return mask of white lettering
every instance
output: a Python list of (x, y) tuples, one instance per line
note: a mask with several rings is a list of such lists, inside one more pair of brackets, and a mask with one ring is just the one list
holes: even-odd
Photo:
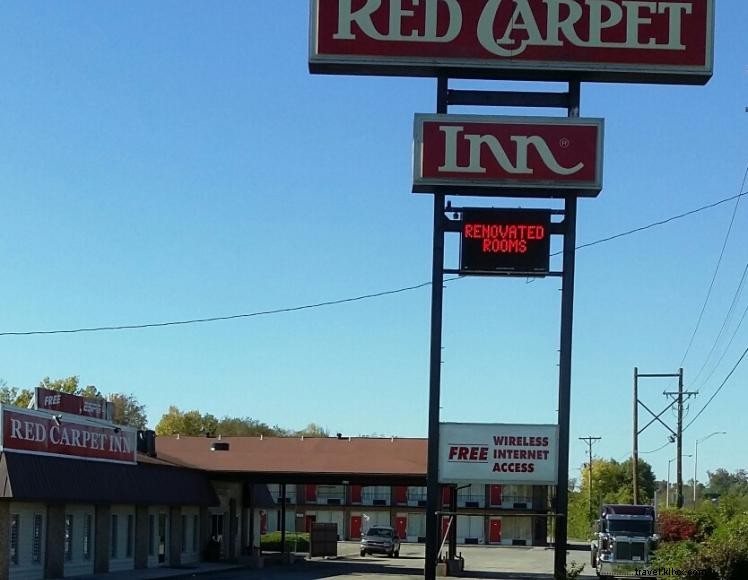
[(50, 429), (49, 434), (49, 438), (51, 443), (55, 445), (60, 445), (60, 427), (54, 424)]
[[(494, 33), (502, 0), (488, 0), (482, 11), (476, 32), (478, 40), (483, 47), (492, 54), (508, 58), (520, 56), (529, 46), (563, 46), (566, 42), (578, 47), (674, 50), (685, 50), (682, 40), (683, 16), (694, 12), (691, 3), (633, 0), (623, 0), (619, 3), (612, 0), (584, 0), (585, 10), (580, 0), (541, 0), (546, 6), (545, 22), (539, 22), (540, 10), (533, 11), (529, 0), (508, 0), (514, 3), (512, 13), (501, 35), (496, 39)], [(668, 20), (668, 38), (659, 42), (654, 33), (654, 18), (658, 15), (665, 15)], [(622, 22), (625, 27), (625, 41), (603, 40), (604, 32), (619, 26)]]
[[(483, 163), (482, 154), (482, 146), (486, 144), (494, 159), (505, 172), (517, 175), (532, 175), (535, 171), (529, 166), (528, 153), (531, 146), (535, 149), (547, 168), (558, 175), (566, 176), (575, 174), (584, 168), (584, 163), (580, 162), (572, 167), (564, 167), (556, 159), (546, 141), (540, 136), (513, 136), (509, 138), (515, 145), (515, 163), (512, 162), (498, 138), (492, 135), (484, 135), (464, 134), (464, 126), (445, 126), (438, 127), (445, 137), (444, 146), (444, 164), (437, 168), (440, 172), (451, 173), (464, 173), (485, 174), (487, 170)], [(468, 165), (460, 165), (457, 158), (458, 146), (458, 138), (462, 133), (462, 138), (469, 143)]]
[(21, 428), (21, 420), (11, 418), (11, 438), (22, 439)]
[[(587, 0), (586, 3), (590, 8), (590, 26), (588, 46), (596, 47), (605, 46), (602, 40), (602, 31), (615, 26), (621, 22), (623, 17), (623, 11), (621, 6), (611, 0)], [(603, 20), (602, 13), (603, 6), (608, 10), (608, 17)]]
[(641, 9), (647, 9), (651, 13), (657, 11), (657, 2), (650, 1), (630, 0), (624, 0), (622, 3), (625, 8), (627, 13), (626, 18), (626, 44), (631, 47), (646, 46), (652, 47), (656, 45), (656, 39), (650, 37), (645, 45), (640, 44), (639, 39), (640, 28), (642, 24), (651, 24), (653, 20), (649, 17), (640, 16)]
[[(548, 5), (547, 34), (546, 45), (555, 46), (563, 46), (563, 41), (559, 38), (559, 34), (562, 30), (566, 38), (576, 45), (580, 45), (584, 43), (578, 36), (574, 27), (582, 19), (582, 8), (575, 0), (543, 0)], [(561, 9), (561, 5), (568, 7), (568, 16), (562, 20), (560, 19)]]
[[(435, 42), (445, 43), (450, 42), (456, 38), (462, 27), (462, 12), (458, 0), (410, 0), (412, 6), (419, 6), (424, 2), (424, 9), (423, 34), (419, 33), (418, 26), (411, 26), (412, 31), (408, 34), (403, 34), (403, 21), (415, 17), (415, 10), (402, 8), (403, 0), (389, 0), (388, 30), (384, 33), (377, 29), (371, 16), (382, 7), (382, 0), (367, 0), (365, 4), (354, 11), (352, 5), (352, 0), (339, 0), (338, 25), (337, 32), (332, 35), (335, 40), (353, 40), (357, 38), (351, 26), (355, 23), (366, 36), (374, 40), (388, 41)], [(438, 7), (440, 3), (446, 5), (449, 15), (447, 30), (443, 36), (437, 36), (438, 20)]]
[(681, 37), (682, 31), (682, 14), (692, 14), (693, 8), (691, 4), (683, 3), (661, 3), (658, 12), (669, 15), (669, 37), (666, 49), (683, 50), (686, 48), (682, 43)]

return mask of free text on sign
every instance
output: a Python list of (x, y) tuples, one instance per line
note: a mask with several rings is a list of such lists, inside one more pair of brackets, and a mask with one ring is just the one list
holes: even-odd
[(440, 427), (439, 483), (475, 483), (555, 484), (557, 479), (556, 469), (557, 453), (557, 425), (518, 425), (498, 424), (442, 423)]
[(584, 81), (598, 81), (705, 84), (712, 74), (713, 32), (713, 0), (665, 0), (644, 2), (636, 0), (419, 0), (312, 0), (312, 14), (310, 48), (310, 71), (324, 73), (507, 78), (524, 79), (562, 79), (572, 74)]

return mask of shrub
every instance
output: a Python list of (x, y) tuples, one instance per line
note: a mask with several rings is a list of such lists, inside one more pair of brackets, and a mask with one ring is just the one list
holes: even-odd
[(658, 518), (659, 532), (663, 542), (677, 542), (685, 540), (692, 540), (696, 537), (698, 530), (698, 526), (694, 516), (678, 511), (665, 511), (660, 514)]
[[(309, 552), (309, 533), (303, 533), (287, 532), (285, 541), (286, 551)], [(261, 535), (261, 549), (269, 551), (281, 551), (281, 532), (272, 532)]]
[(662, 568), (682, 570), (686, 570), (699, 567), (695, 564), (699, 561), (700, 549), (699, 545), (691, 541), (674, 542), (664, 543), (659, 546), (654, 554), (652, 565), (652, 569)]

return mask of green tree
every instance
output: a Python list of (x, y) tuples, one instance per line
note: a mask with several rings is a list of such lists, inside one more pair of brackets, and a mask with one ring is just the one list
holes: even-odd
[(154, 430), (159, 435), (177, 435), (195, 436), (216, 435), (217, 433), (218, 421), (216, 417), (210, 414), (201, 414), (198, 410), (194, 410), (183, 412), (176, 406), (170, 406), (166, 414), (164, 414)]
[(26, 408), (33, 398), (33, 391), (29, 389), (20, 389), (17, 387), (10, 387), (5, 380), (0, 379), (0, 403)]
[(107, 396), (107, 400), (114, 405), (113, 416), (113, 422), (117, 424), (129, 426), (141, 430), (146, 429), (147, 423), (147, 418), (145, 405), (141, 404), (133, 394), (117, 393), (112, 393)]

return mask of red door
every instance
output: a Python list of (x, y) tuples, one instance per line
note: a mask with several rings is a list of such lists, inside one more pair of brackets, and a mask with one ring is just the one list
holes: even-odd
[(358, 503), (358, 504), (362, 503), (362, 486), (358, 485), (351, 485), (351, 503)]
[(490, 519), (489, 542), (492, 543), (501, 543), (501, 520), (497, 519)]
[(490, 505), (495, 506), (502, 504), (502, 485), (490, 485)]
[(266, 534), (268, 530), (267, 523), (267, 514), (265, 511), (261, 511), (260, 514), (260, 534)]
[(395, 529), (398, 536), (401, 540), (405, 540), (407, 533), (406, 534), (407, 525), (407, 517), (395, 517)]
[(356, 540), (360, 539), (361, 535), (362, 517), (360, 516), (351, 516), (350, 527), (350, 540)]
[(446, 506), (449, 505), (450, 501), (450, 487), (446, 486), (442, 488), (442, 504)]
[(312, 528), (312, 524), (316, 521), (316, 516), (314, 515), (309, 515), (305, 516), (305, 532), (310, 533)]
[(395, 486), (394, 489), (394, 498), (395, 504), (407, 504), (407, 486)]
[(316, 485), (306, 484), (306, 491), (305, 498), (306, 502), (311, 503), (316, 503), (317, 499), (316, 492)]

